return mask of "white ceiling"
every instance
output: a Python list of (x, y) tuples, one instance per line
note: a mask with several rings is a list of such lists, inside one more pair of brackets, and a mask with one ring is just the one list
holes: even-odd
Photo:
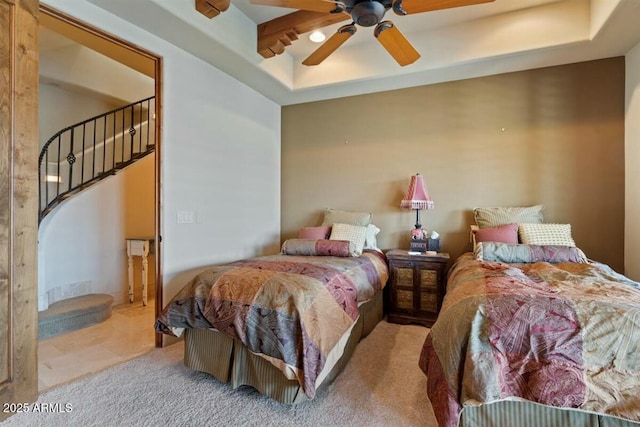
[[(87, 0), (92, 3), (190, 52), (240, 80), (282, 105), (346, 96), (487, 75), (623, 55), (640, 41), (640, 0), (496, 0), (490, 3), (400, 17), (388, 11), (384, 19), (392, 20), (423, 56), (415, 63), (401, 68), (372, 35), (372, 28), (359, 28), (357, 33), (320, 65), (311, 67), (301, 65), (302, 60), (318, 47), (304, 35), (282, 54), (266, 60), (256, 52), (256, 25), (287, 13), (293, 10), (252, 4), (247, 0), (233, 0), (229, 10), (211, 20), (194, 10), (194, 0)], [(324, 29), (328, 37), (347, 21)]]

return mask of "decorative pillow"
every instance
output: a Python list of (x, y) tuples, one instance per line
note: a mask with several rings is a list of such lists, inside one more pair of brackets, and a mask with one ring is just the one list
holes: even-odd
[(373, 249), (378, 250), (376, 235), (381, 231), (378, 227), (373, 224), (368, 224), (365, 237), (364, 249)]
[(543, 223), (543, 204), (529, 207), (500, 207), (478, 208), (474, 208), (474, 216), (476, 223), (481, 229), (514, 223)]
[(539, 262), (558, 263), (563, 262), (586, 263), (588, 261), (585, 255), (579, 248), (566, 246), (550, 245), (528, 245), (524, 244), (512, 245), (503, 243), (491, 242), (482, 242), (477, 244), (474, 253), (476, 259), (482, 261), (489, 261), (509, 263), (530, 263)]
[(330, 235), (331, 231), (331, 226), (319, 226), (317, 227), (304, 227), (300, 230), (298, 238), (303, 239), (328, 239)]
[(317, 239), (288, 239), (283, 243), (281, 252), (286, 255), (311, 256), (327, 256), (348, 257), (350, 256), (349, 249), (350, 244), (348, 241)]
[(519, 232), (520, 242), (524, 244), (543, 245), (558, 245), (575, 247), (576, 245), (572, 237), (570, 224), (537, 224), (523, 223), (519, 225)]
[(367, 227), (371, 223), (372, 217), (372, 213), (360, 212), (355, 212), (338, 210), (327, 208), (324, 213), (323, 226), (331, 225), (335, 223), (348, 224)]
[(490, 241), (511, 244), (518, 244), (518, 224), (514, 223), (495, 227), (472, 230), (476, 243), (483, 242), (488, 242)]
[(340, 223), (336, 223), (332, 225), (330, 240), (346, 240), (350, 242), (349, 249), (350, 256), (360, 256), (362, 253), (366, 236), (367, 227)]

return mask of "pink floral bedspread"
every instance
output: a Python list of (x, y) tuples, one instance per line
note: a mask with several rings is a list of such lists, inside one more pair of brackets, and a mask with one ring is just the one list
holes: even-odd
[(310, 399), (314, 398), (316, 382), (331, 352), (345, 334), (350, 331), (359, 316), (358, 303), (367, 301), (381, 291), (387, 281), (388, 269), (385, 256), (375, 251), (367, 251), (358, 257), (272, 255), (212, 266), (194, 277), (172, 300), (164, 309), (156, 321), (155, 328), (158, 332), (178, 336), (187, 328), (213, 329), (240, 340), (250, 351), (267, 359), (278, 368), (288, 372), (293, 371), (305, 395)]
[(572, 408), (611, 415), (640, 422), (640, 286), (602, 264), (594, 263), (550, 263), (512, 264), (477, 261), (469, 254), (464, 254), (452, 267), (442, 309), (425, 342), (420, 359), (420, 367), (427, 376), (427, 391), (440, 426), (456, 426), (463, 406), (513, 399), (522, 399), (556, 407)]

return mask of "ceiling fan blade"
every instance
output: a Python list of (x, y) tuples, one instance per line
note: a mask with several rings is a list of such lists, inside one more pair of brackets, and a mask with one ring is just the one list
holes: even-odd
[(338, 1), (320, 0), (250, 0), (251, 3), (260, 5), (273, 6), (296, 9), (329, 13), (337, 13), (344, 12), (346, 9), (345, 4)]
[(354, 23), (340, 27), (337, 32), (333, 35), (314, 52), (301, 63), (304, 65), (310, 66), (319, 64), (323, 61), (336, 50), (354, 34), (357, 29)]
[(398, 63), (402, 66), (408, 65), (416, 61), (421, 56), (418, 52), (394, 24), (390, 21), (383, 21), (378, 24), (374, 30), (374, 34), (377, 39)]
[(420, 13), (445, 9), (479, 4), (492, 2), (496, 0), (428, 0), (430, 1), (422, 0), (395, 0), (392, 7), (395, 13), (399, 15), (403, 15)]

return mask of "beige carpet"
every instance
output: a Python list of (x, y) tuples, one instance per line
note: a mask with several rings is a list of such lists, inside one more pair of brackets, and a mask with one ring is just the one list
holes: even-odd
[(266, 398), (247, 387), (235, 390), (207, 375), (189, 370), (182, 365), (183, 344), (179, 343), (164, 349), (155, 349), (145, 355), (94, 375), (43, 393), (34, 408), (40, 407), (67, 408), (65, 413), (23, 413), (12, 416), (2, 426), (289, 426), (414, 426), (429, 427), (437, 425), (426, 393), (426, 378), (418, 368), (419, 354), (428, 329), (413, 325), (403, 326), (381, 322), (358, 346), (350, 362), (330, 387), (318, 394), (313, 401), (297, 405), (283, 405)]

